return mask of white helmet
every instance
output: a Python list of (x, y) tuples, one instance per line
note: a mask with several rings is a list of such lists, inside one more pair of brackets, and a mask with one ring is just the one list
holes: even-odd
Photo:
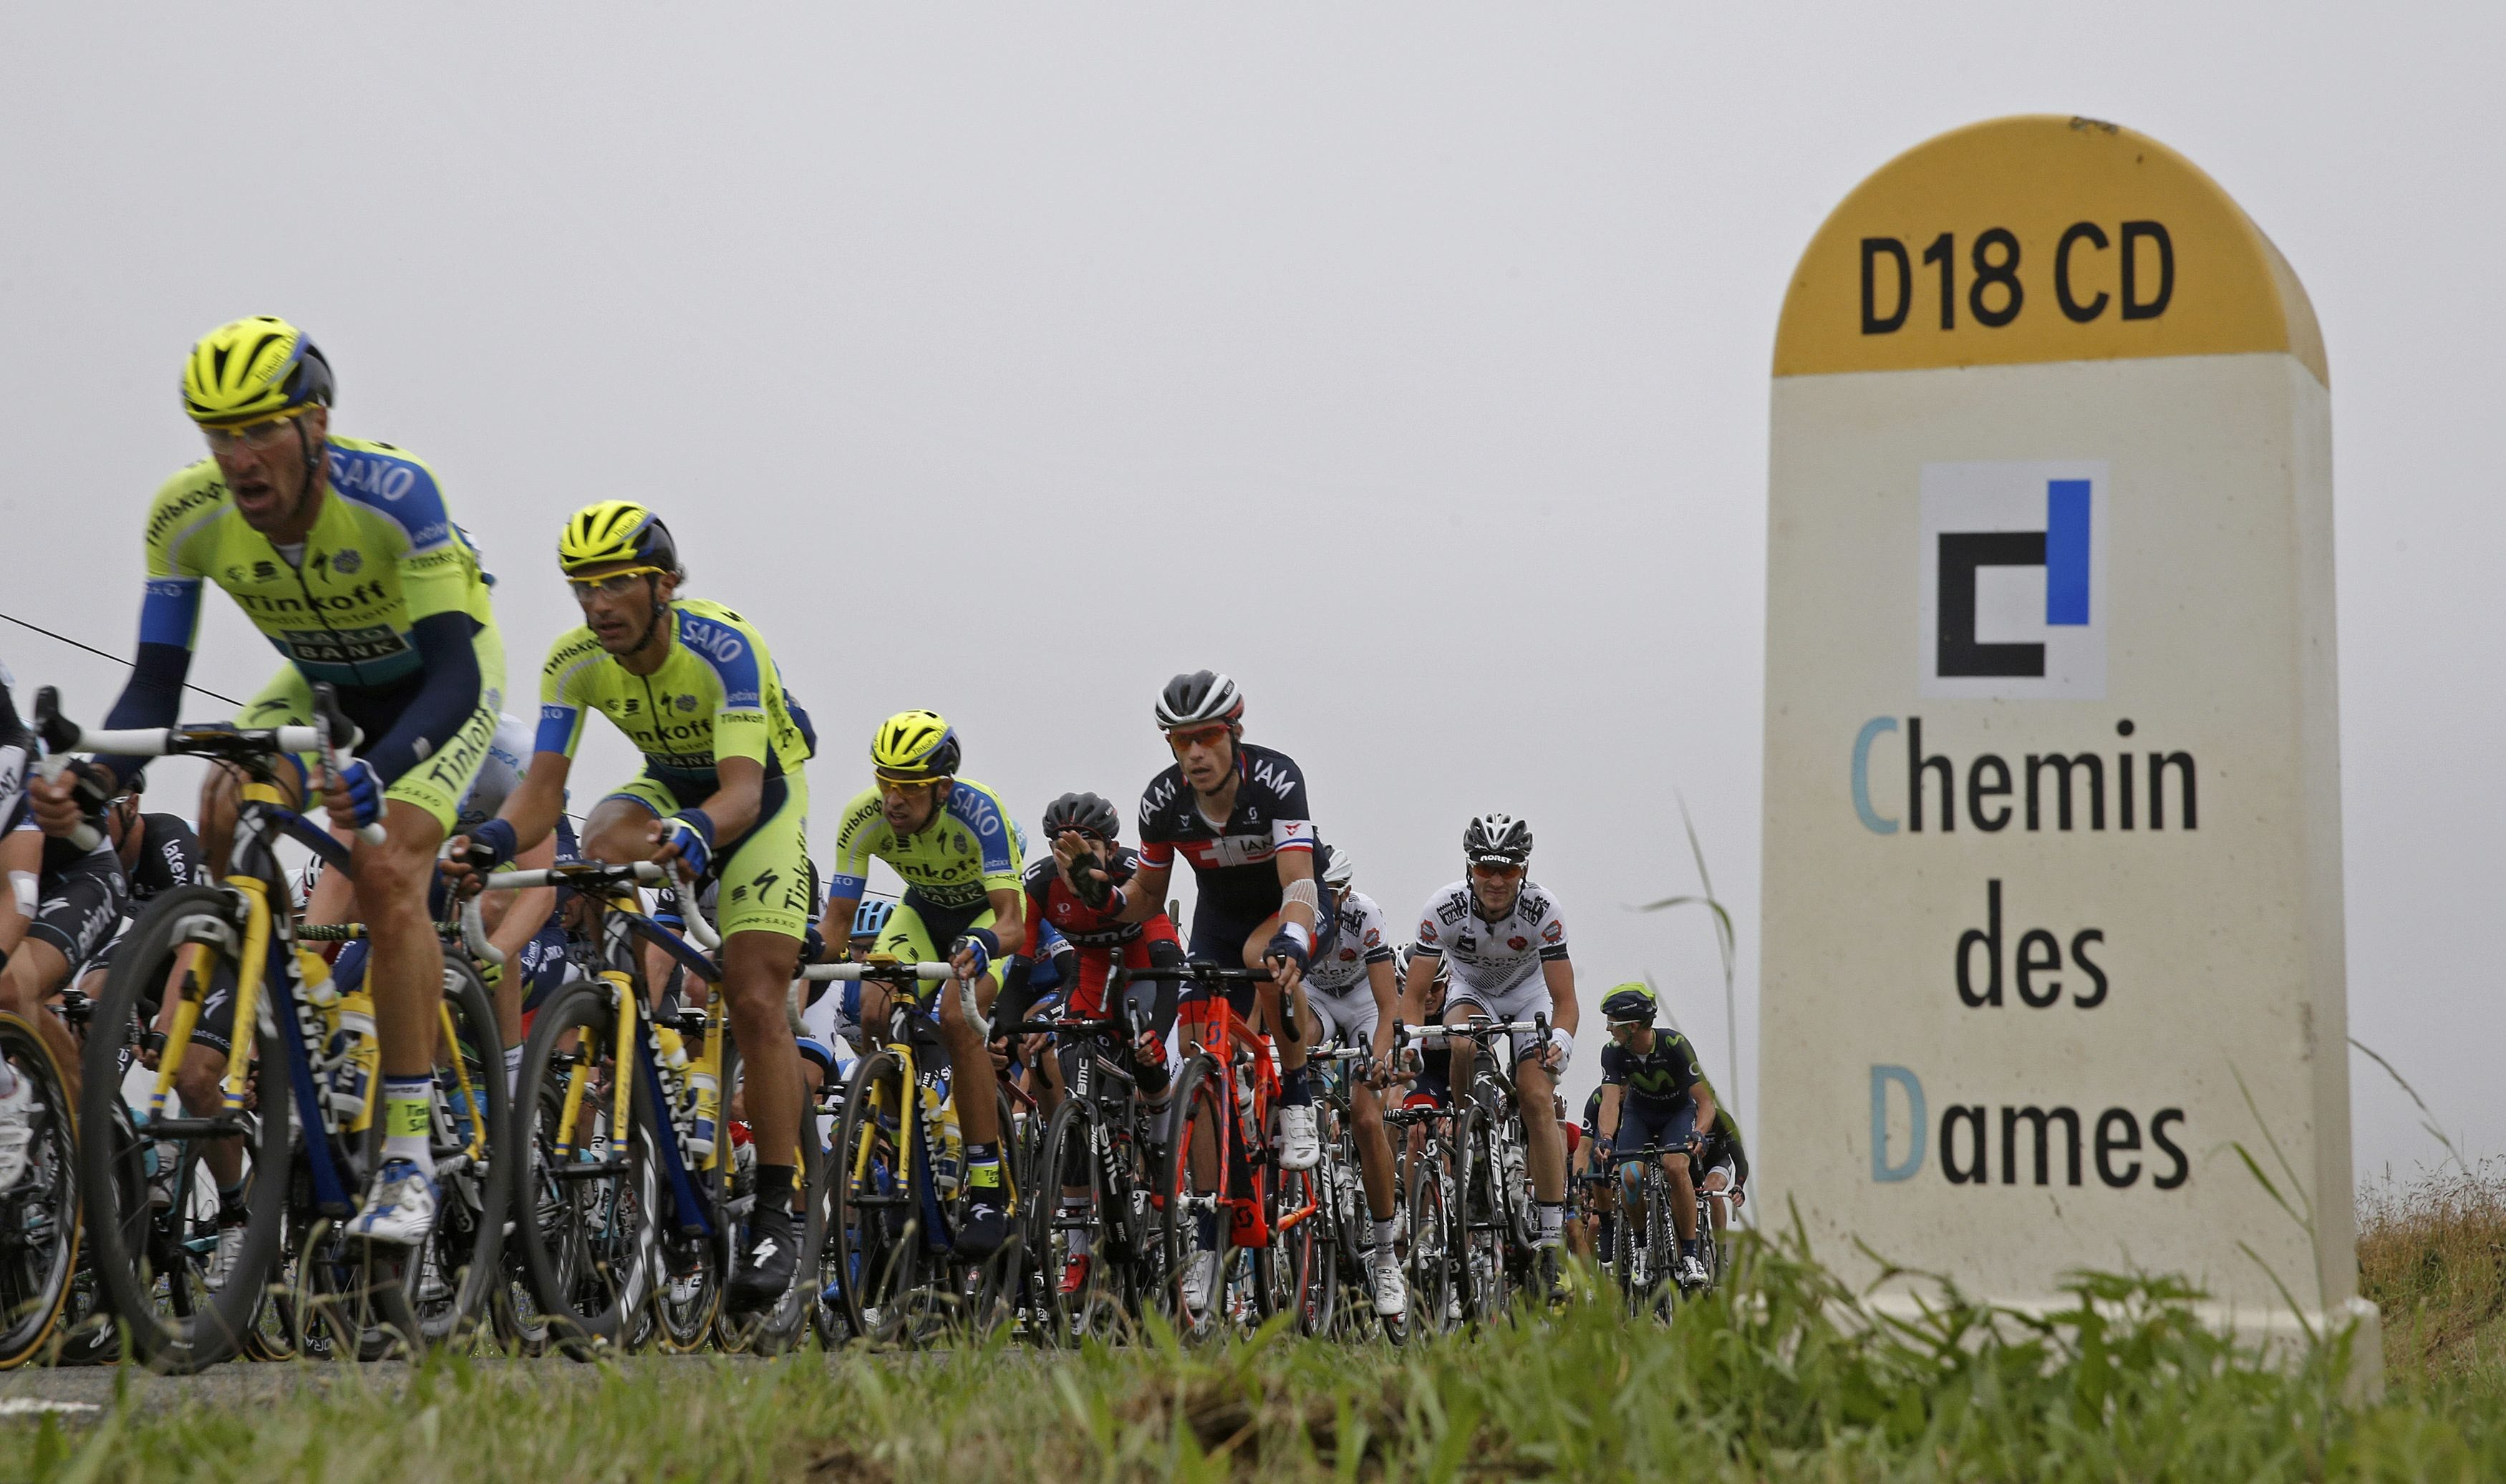
[(1324, 886), (1337, 891), (1347, 889), (1353, 881), (1353, 860), (1346, 847), (1324, 845), (1326, 860), (1320, 876)]

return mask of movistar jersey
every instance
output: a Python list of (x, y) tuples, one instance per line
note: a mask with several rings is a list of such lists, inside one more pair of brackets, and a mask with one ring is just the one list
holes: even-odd
[(972, 908), (985, 901), (991, 891), (1020, 892), (1022, 863), (1008, 808), (991, 790), (962, 777), (955, 779), (947, 802), (923, 830), (901, 838), (883, 818), (880, 791), (875, 787), (859, 795), (842, 810), (836, 855), (829, 876), (828, 897), (835, 900), (858, 901), (866, 888), (869, 863), (875, 857), (887, 863), (906, 881), (909, 903), (915, 899), (941, 908)]
[(799, 772), (811, 751), (762, 635), (739, 614), (717, 602), (682, 598), (670, 603), (672, 642), (661, 666), (651, 675), (634, 675), (605, 651), (588, 625), (558, 638), (543, 668), (537, 752), (575, 753), (589, 710), (605, 713), (645, 756), (649, 772), (684, 798), (700, 798), (718, 790), (716, 764), (722, 759), (744, 758), (761, 762), (769, 779)]
[(386, 688), (414, 678), (421, 662), (412, 630), (417, 621), (437, 614), (465, 612), (480, 628), (492, 624), (488, 583), (478, 551), (448, 517), (433, 474), (422, 462), (392, 444), (330, 436), (326, 492), (296, 562), (242, 519), (214, 459), (187, 467), (160, 488), (148, 519), (141, 642), (191, 648), (196, 638), (203, 580), (224, 588), (279, 652), (307, 678), (353, 690)]

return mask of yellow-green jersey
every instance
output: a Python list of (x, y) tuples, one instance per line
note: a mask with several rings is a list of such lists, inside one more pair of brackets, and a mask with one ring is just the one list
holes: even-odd
[(481, 628), (492, 624), (488, 579), (477, 550), (448, 517), (433, 474), (423, 462), (393, 445), (333, 435), (328, 440), (328, 483), (312, 528), (293, 559), (243, 520), (213, 459), (187, 467), (159, 489), (148, 518), (141, 642), (191, 648), (196, 639), (203, 582), (227, 590), (260, 631), (306, 678), (353, 690), (382, 689), (410, 680), (421, 667), (414, 626), (433, 614), (462, 613)]
[(543, 666), (537, 751), (573, 755), (590, 711), (605, 714), (644, 755), (648, 773), (691, 808), (718, 790), (718, 761), (742, 757), (761, 763), (770, 782), (798, 774), (813, 749), (805, 713), (789, 699), (764, 638), (740, 614), (717, 602), (681, 598), (668, 605), (672, 642), (661, 666), (651, 675), (633, 675), (605, 651), (587, 625), (558, 638)]
[(875, 858), (886, 862), (906, 881), (906, 902), (925, 904), (951, 914), (984, 906), (992, 891), (1021, 892), (1023, 888), (1021, 855), (1008, 809), (992, 790), (961, 776), (954, 779), (948, 799), (924, 830), (901, 837), (884, 819), (879, 789), (872, 788), (853, 798), (842, 811), (835, 859), (829, 873), (828, 894), (831, 899), (858, 901), (866, 888), (869, 863)]

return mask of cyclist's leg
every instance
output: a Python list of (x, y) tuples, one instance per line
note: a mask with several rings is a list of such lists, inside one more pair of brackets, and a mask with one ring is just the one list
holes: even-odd
[(788, 777), (778, 805), (726, 850), (720, 865), (719, 926), (724, 945), (722, 992), (744, 1068), (744, 1105), (757, 1140), (759, 1209), (780, 1195), (786, 1208), (796, 1182), (804, 1084), (800, 1056), (788, 1016), (788, 995), (812, 906), (805, 832), (807, 797), (805, 780)]
[[(1285, 1000), (1275, 982), (1256, 983), (1253, 999), (1261, 1015), (1256, 1027), (1269, 1034), (1278, 1048), (1281, 1070), (1281, 1106), (1310, 1106), (1310, 1092), (1306, 1083), (1307, 1043), (1314, 1029), (1303, 980)], [(1274, 913), (1249, 934), (1241, 944), (1240, 958), (1244, 968), (1258, 972), (1263, 968), (1266, 947), (1279, 930), (1281, 915)], [(1298, 1030), (1292, 1039), (1285, 1030), (1293, 1014)]]
[(69, 986), (74, 968), (99, 952), (110, 939), (128, 904), (127, 885), (118, 857), (109, 849), (96, 849), (54, 872), (39, 872), (44, 891), (18, 949), (0, 972), (0, 1004), (28, 1021), (55, 1054), (66, 1093), (75, 1101), (82, 1083), (79, 1044), (49, 1002)]
[(1693, 1103), (1684, 1100), (1666, 1121), (1662, 1143), (1670, 1150), (1662, 1156), (1663, 1167), (1668, 1180), (1672, 1203), (1672, 1223), (1685, 1251), (1693, 1251), (1698, 1236), (1696, 1196), (1688, 1154), (1677, 1151), (1695, 1130), (1696, 1110)]
[[(961, 1136), (965, 1144), (965, 1179), (971, 1197), (998, 1217), (1002, 1175), (998, 1142), (996, 1077), (983, 1033), (965, 1019), (954, 980), (938, 981), (932, 1007), (950, 1069), (950, 1084)], [(922, 916), (924, 909), (909, 893), (892, 913), (873, 950), (906, 962), (931, 962), (942, 958), (938, 935)], [(987, 906), (959, 927), (989, 926), (994, 919)], [(867, 984), (864, 997), (865, 1015), (874, 1013)], [(987, 1219), (982, 1236), (990, 1236), (992, 1221)]]

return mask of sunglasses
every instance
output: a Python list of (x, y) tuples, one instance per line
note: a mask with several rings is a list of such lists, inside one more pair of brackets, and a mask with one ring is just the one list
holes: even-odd
[(589, 602), (594, 595), (623, 596), (633, 589), (643, 578), (666, 575), (659, 568), (644, 565), (597, 578), (567, 578), (568, 586), (579, 602)]
[(1521, 877), (1525, 869), (1522, 866), (1510, 863), (1472, 862), (1470, 868), (1474, 875), (1486, 877), (1493, 880), (1513, 880)]
[(258, 453), (278, 445), (296, 418), (308, 409), (309, 406), (288, 411), (270, 419), (237, 427), (206, 428), (202, 431), (207, 443), (214, 453), (226, 453), (245, 449)]
[(1172, 750), (1179, 755), (1192, 747), (1214, 749), (1231, 735), (1231, 728), (1223, 724), (1185, 729), (1181, 728), (1169, 730), (1166, 735)]

